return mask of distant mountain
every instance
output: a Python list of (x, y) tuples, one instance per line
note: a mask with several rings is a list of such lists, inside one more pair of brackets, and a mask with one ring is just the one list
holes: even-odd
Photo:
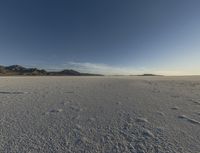
[(137, 76), (162, 76), (162, 75), (150, 74), (144, 74), (140, 75)]
[(12, 65), (10, 66), (4, 67), (6, 70), (11, 71), (23, 71), (27, 69), (19, 65)]
[(79, 72), (74, 70), (61, 70), (63, 71), (55, 72), (49, 72), (49, 75), (56, 75), (60, 76), (58, 75), (63, 76), (67, 75), (74, 76), (79, 76), (83, 74)]
[(49, 72), (45, 70), (41, 69), (33, 68), (26, 68), (22, 66), (18, 65), (12, 65), (10, 66), (0, 66), (0, 76), (8, 76), (21, 75), (30, 76), (28, 75), (33, 76), (101, 76), (100, 74), (96, 74), (82, 73), (79, 72), (74, 70), (64, 70), (57, 72)]
[(142, 74), (138, 75), (128, 75), (131, 76), (162, 76), (164, 75), (151, 74)]

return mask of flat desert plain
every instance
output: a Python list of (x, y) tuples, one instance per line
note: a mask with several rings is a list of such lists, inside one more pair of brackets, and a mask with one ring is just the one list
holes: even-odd
[(104, 77), (0, 77), (0, 152), (4, 153), (101, 153), (200, 153), (200, 77), (196, 76), (190, 77), (138, 77), (134, 76), (124, 77), (109, 77)]

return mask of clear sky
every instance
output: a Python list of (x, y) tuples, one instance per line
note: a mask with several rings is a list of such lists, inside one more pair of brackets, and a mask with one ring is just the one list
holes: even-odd
[(57, 69), (72, 68), (81, 71), (109, 74), (120, 74), (155, 73), (169, 75), (200, 74), (200, 0), (0, 0), (0, 65), (6, 65), (17, 64), (25, 66), (49, 69)]

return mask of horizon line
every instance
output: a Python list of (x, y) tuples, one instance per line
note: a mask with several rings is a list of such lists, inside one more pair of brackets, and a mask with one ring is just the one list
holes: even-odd
[(107, 76), (200, 76), (200, 74), (176, 74), (178, 75), (172, 74), (168, 74), (152, 73), (147, 73), (143, 72), (139, 73), (126, 73), (128, 74), (116, 72), (112, 74), (91, 72), (87, 72), (87, 71), (85, 72), (78, 70), (72, 67), (73, 68), (58, 68), (60, 69), (52, 68), (45, 68), (39, 67), (39, 68), (36, 66), (30, 66), (29, 64), (29, 66), (22, 64), (16, 64), (6, 65), (0, 64), (0, 66), (6, 67), (13, 66), (20, 66), (26, 68), (35, 68), (40, 70), (44, 70), (48, 72), (57, 72), (65, 70), (74, 70), (78, 72), (82, 73), (97, 74)]

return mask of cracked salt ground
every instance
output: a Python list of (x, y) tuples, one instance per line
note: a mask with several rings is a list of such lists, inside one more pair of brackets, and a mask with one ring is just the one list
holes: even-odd
[[(11, 153), (20, 153), (33, 152), (42, 153), (57, 152), (61, 153), (72, 152), (82, 152), (89, 153), (93, 152), (108, 153), (186, 153), (199, 153), (200, 145), (199, 131), (200, 133), (198, 104), (187, 99), (199, 99), (199, 90), (195, 84), (199, 84), (200, 78), (192, 77), (185, 78), (173, 77), (135, 77), (130, 77), (35, 77), (19, 77), (8, 79), (10, 86), (8, 86), (4, 80), (0, 80), (1, 86), (0, 91), (7, 92), (9, 88), (13, 91), (29, 91), (30, 94), (18, 93), (0, 93), (0, 100), (4, 102), (0, 104), (0, 152)], [(161, 91), (153, 94), (152, 89)], [(6, 90), (2, 88), (7, 85)], [(179, 94), (178, 98), (173, 96)]]

